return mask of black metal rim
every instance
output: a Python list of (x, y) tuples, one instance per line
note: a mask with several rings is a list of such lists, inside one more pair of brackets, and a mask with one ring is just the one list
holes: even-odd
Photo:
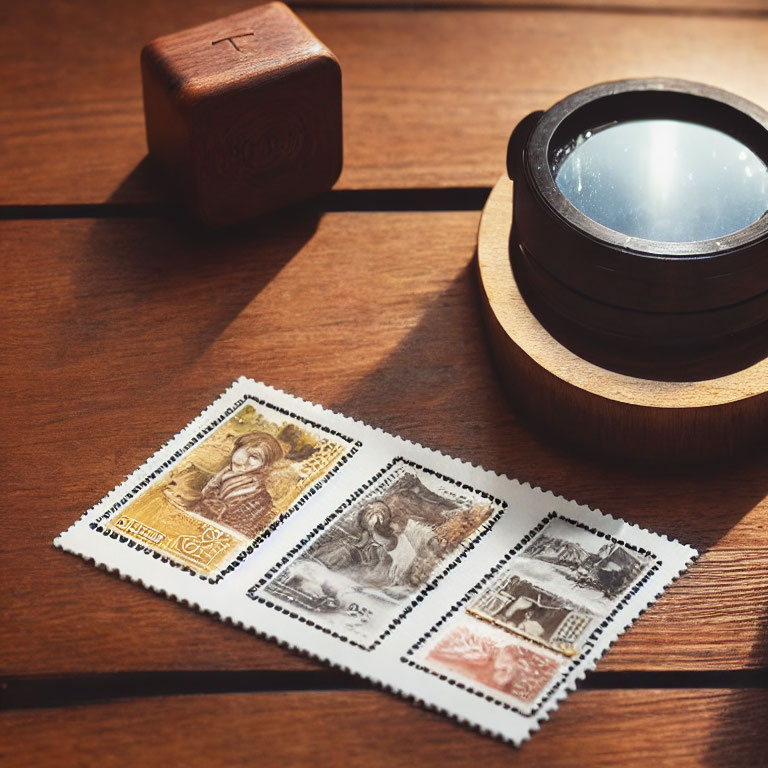
[[(683, 243), (662, 242), (627, 236), (595, 222), (574, 206), (558, 189), (553, 169), (554, 153), (589, 128), (627, 120), (657, 117), (686, 120), (719, 129), (745, 144), (768, 164), (768, 112), (744, 99), (709, 86), (679, 80), (653, 79), (620, 81), (593, 86), (568, 96), (545, 112), (533, 113), (519, 123), (509, 140), (507, 163), (510, 176), (514, 181), (513, 236), (546, 273), (568, 289), (603, 304), (630, 311), (653, 313), (705, 313), (748, 302), (768, 292), (768, 213), (740, 231), (715, 239)], [(768, 314), (756, 310), (766, 302), (755, 301), (755, 326), (768, 319)]]
[(536, 190), (546, 204), (570, 225), (580, 230), (588, 237), (624, 252), (631, 251), (649, 260), (685, 256), (699, 261), (703, 259), (726, 260), (733, 250), (768, 237), (768, 214), (735, 233), (718, 238), (692, 242), (665, 242), (627, 236), (589, 219), (558, 190), (552, 170), (552, 160), (555, 149), (584, 129), (606, 121), (656, 117), (688, 120), (719, 129), (745, 144), (768, 164), (768, 112), (746, 100), (731, 93), (702, 84), (670, 79), (620, 80), (591, 87), (568, 96), (544, 113), (531, 134), (527, 147), (526, 167)]

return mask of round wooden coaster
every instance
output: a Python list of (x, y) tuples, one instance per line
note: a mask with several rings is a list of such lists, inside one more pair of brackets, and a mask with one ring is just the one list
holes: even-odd
[(566, 441), (603, 454), (658, 463), (690, 464), (732, 456), (765, 440), (768, 429), (768, 358), (728, 375), (697, 381), (667, 381), (633, 377), (608, 370), (585, 360), (558, 342), (538, 321), (519, 292), (510, 263), (508, 247), (512, 218), (512, 182), (504, 176), (495, 185), (484, 207), (479, 227), (477, 257), (483, 310), (495, 359), (506, 387), (523, 410), (546, 429), (561, 436)]

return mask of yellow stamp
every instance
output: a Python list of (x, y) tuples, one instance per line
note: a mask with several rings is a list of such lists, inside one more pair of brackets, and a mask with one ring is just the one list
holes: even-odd
[(187, 452), (178, 463), (105, 525), (105, 530), (116, 532), (160, 553), (204, 576), (215, 575), (291, 513), (305, 492), (330, 473), (351, 450), (352, 441), (298, 416), (284, 414), (266, 405), (246, 404)]

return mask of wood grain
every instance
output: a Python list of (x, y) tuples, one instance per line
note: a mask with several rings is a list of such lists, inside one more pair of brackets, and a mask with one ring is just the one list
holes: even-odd
[(507, 7), (515, 9), (577, 10), (581, 13), (605, 11), (618, 12), (630, 15), (653, 13), (684, 15), (714, 15), (731, 16), (748, 15), (761, 16), (768, 13), (768, 5), (765, 0), (566, 0), (473, 0), (420, 0), (416, 3), (405, 0), (316, 0), (302, 0), (292, 4), (301, 9), (314, 6), (330, 7), (337, 6), (341, 8), (352, 6), (374, 8), (378, 6), (427, 7), (433, 6), (446, 7), (456, 6), (474, 9)]
[[(204, 680), (199, 671), (277, 670), (276, 681), (288, 670), (311, 672), (318, 664), (96, 570), (50, 546), (53, 538), (243, 373), (441, 450), (523, 479), (698, 546), (704, 555), (613, 647), (598, 668), (615, 672), (692, 671), (708, 671), (768, 670), (768, 455), (688, 474), (648, 473), (628, 463), (594, 462), (539, 436), (505, 400), (484, 337), (472, 264), (478, 213), (321, 214), (307, 206), (213, 238), (170, 218), (0, 222), (2, 284), (0, 358), (3, 507), (0, 541), (0, 672), (46, 689), (51, 678), (77, 689), (85, 676), (168, 672), (168, 679)], [(518, 118), (580, 87), (605, 79), (653, 74), (704, 80), (767, 104), (764, 43), (768, 26), (765, 0), (538, 0), (493, 0), (494, 10), (393, 10), (327, 10), (337, 0), (306, 0), (299, 15), (342, 60), (346, 164), (340, 188), (490, 186), (502, 170), (507, 134)], [(456, 764), (586, 766), (749, 766), (766, 761), (766, 690), (582, 690), (573, 694), (520, 752), (381, 692), (349, 690), (149, 697), (0, 713), (0, 763), (7, 765), (381, 765)], [(164, 0), (63, 3), (31, 0), (3, 8), (4, 36), (0, 54), (0, 205), (160, 201), (163, 197), (146, 164), (138, 53), (148, 39), (244, 9), (241, 0)]]
[(150, 157), (195, 217), (208, 226), (218, 227), (250, 220), (258, 215), (327, 192), (339, 177), (342, 165), (341, 69), (337, 60), (283, 2), (273, 2), (152, 40), (142, 49), (141, 62), (147, 141)]
[(0, 455), (7, 511), (0, 540), (0, 643), (3, 674), (52, 675), (166, 669), (312, 669), (312, 662), (171, 603), (52, 548), (52, 539), (174, 434), (240, 374), (248, 375), (443, 451), (517, 477), (697, 546), (705, 555), (617, 644), (599, 666), (607, 670), (768, 668), (768, 548), (767, 457), (759, 454), (745, 464), (680, 475), (649, 474), (627, 465), (596, 463), (542, 440), (507, 403), (491, 363), (481, 323), (472, 262), (477, 213), (315, 214), (308, 208), (218, 237), (196, 233), (181, 223), (162, 220), (10, 222), (0, 223), (0, 257), (5, 289), (0, 321), (10, 331), (0, 337), (1, 383), (7, 396), (0, 427), (9, 448)]
[(25, 710), (0, 713), (0, 755), (13, 766), (68, 765), (111, 767), (125, 764), (205, 766), (216, 764), (274, 766), (408, 766), (425, 764), (507, 766), (528, 765), (609, 767), (682, 766), (756, 766), (762, 764), (768, 744), (763, 718), (768, 702), (767, 691), (706, 690), (583, 691), (574, 693), (521, 750), (481, 735), (385, 693), (366, 691), (215, 695), (122, 701), (63, 709)]
[[(507, 136), (518, 120), (533, 109), (545, 108), (572, 91), (603, 80), (658, 75), (699, 80), (734, 91), (758, 103), (768, 104), (768, 82), (762, 77), (768, 18), (754, 17), (534, 10), (527, 7), (471, 13), (445, 10), (407, 12), (300, 10), (300, 17), (340, 59), (343, 75), (345, 165), (338, 188), (490, 186), (503, 168)], [(0, 175), (5, 181), (0, 192), (0, 204), (31, 204), (157, 201), (164, 196), (143, 159), (146, 153), (138, 60), (139, 50), (150, 38), (242, 9), (237, 0), (225, 0), (212, 12), (205, 0), (154, 0), (136, 5), (121, 0), (106, 7), (93, 1), (52, 5), (45, 26), (38, 23), (49, 4), (36, 0), (15, 5), (6, 11), (8, 34), (0, 53), (0, 68), (13, 74), (0, 84)], [(713, 68), (713, 50), (722, 52)]]

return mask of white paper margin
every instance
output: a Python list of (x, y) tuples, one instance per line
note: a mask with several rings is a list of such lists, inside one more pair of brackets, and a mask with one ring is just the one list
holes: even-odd
[[(693, 548), (553, 494), (415, 444), (242, 376), (205, 410), (54, 541), (54, 545), (154, 591), (311, 656), (333, 666), (361, 676), (384, 688), (517, 746), (531, 735), (619, 637), (699, 555)], [(534, 715), (525, 717), (402, 662), (409, 649), (521, 539), (552, 511), (653, 553), (662, 565), (625, 604), (552, 696)], [(245, 594), (289, 551), (372, 476), (398, 455), (503, 500), (508, 507), (493, 528), (462, 556), (460, 564), (444, 573), (431, 591), (377, 647), (370, 651), (360, 649), (250, 598)], [(188, 443), (189, 439), (247, 394), (312, 420), (362, 443), (362, 447), (237, 567), (216, 584), (91, 529), (90, 524)]]

